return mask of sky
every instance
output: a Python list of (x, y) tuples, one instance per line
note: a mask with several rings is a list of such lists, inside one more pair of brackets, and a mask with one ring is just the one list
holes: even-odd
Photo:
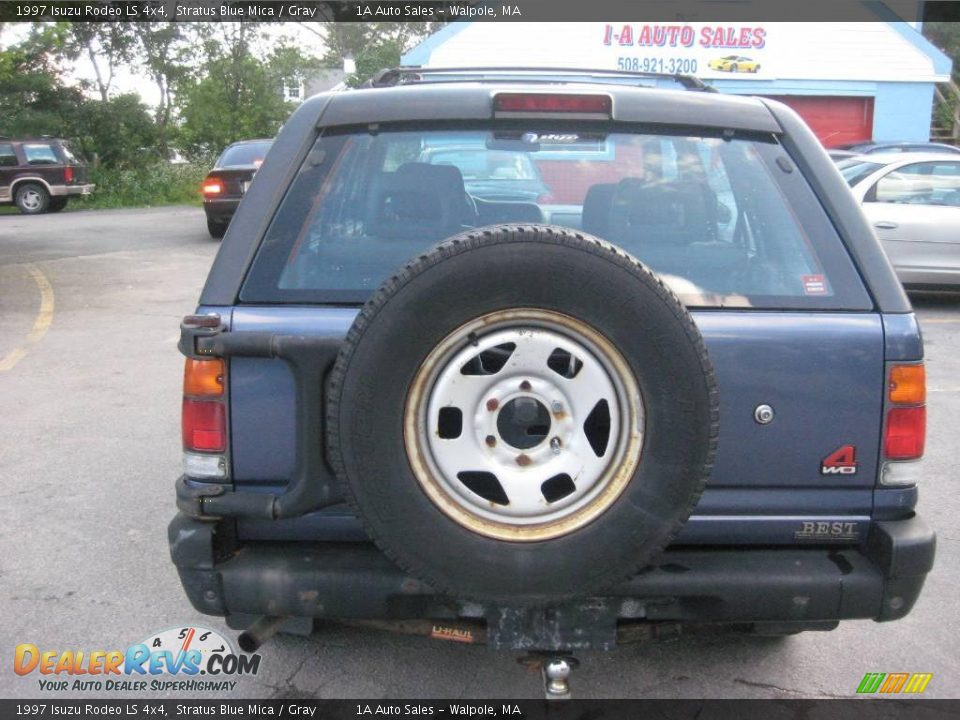
[[(130, 93), (138, 93), (143, 102), (152, 107), (159, 103), (159, 92), (149, 77), (133, 67), (120, 67), (115, 70), (114, 82), (111, 86), (111, 95)], [(325, 52), (325, 44), (317, 34), (300, 23), (289, 22), (268, 24), (266, 37), (275, 39), (285, 35), (313, 54), (319, 56)], [(7, 23), (0, 32), (0, 48), (15, 44), (28, 36), (33, 23)], [(85, 80), (94, 81), (95, 75), (89, 60), (81, 57), (74, 66), (66, 70), (65, 75), (68, 80)], [(319, 23), (308, 23), (313, 29), (320, 29)], [(96, 91), (91, 91), (91, 97), (98, 97)]]

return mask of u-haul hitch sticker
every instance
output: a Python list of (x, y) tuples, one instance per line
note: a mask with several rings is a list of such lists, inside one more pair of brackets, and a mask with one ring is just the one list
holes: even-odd
[(857, 473), (858, 465), (855, 458), (856, 452), (855, 446), (851, 445), (844, 445), (826, 457), (821, 462), (820, 471), (822, 475), (853, 475)]

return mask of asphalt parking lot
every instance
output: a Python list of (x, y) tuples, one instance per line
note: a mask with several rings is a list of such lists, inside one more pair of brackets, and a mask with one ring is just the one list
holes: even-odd
[[(207, 236), (201, 209), (168, 208), (132, 211), (84, 211), (34, 217), (0, 214), (0, 609), (0, 697), (40, 697), (36, 676), (17, 677), (10, 667), (15, 645), (29, 642), (48, 649), (121, 649), (159, 630), (198, 623), (236, 637), (219, 619), (199, 616), (186, 601), (167, 551), (166, 526), (174, 512), (173, 483), (180, 469), (179, 413), (182, 360), (176, 349), (179, 318), (192, 310), (218, 243)], [(918, 510), (940, 534), (937, 564), (913, 613), (897, 623), (847, 622), (836, 631), (776, 640), (728, 636), (692, 637), (624, 647), (612, 653), (584, 653), (573, 681), (577, 697), (719, 698), (850, 698), (865, 672), (931, 672), (926, 697), (960, 697), (960, 623), (956, 609), (956, 587), (960, 587), (956, 431), (960, 424), (960, 295), (914, 297), (925, 335), (929, 390), (927, 470)], [(345, 628), (329, 628), (308, 638), (281, 636), (264, 646), (260, 675), (240, 681), (232, 697), (497, 698), (542, 696), (539, 675), (516, 664), (517, 655), (473, 646)]]

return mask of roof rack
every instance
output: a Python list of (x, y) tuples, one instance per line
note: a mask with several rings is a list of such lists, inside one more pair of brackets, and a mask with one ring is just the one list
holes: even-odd
[(665, 73), (557, 67), (452, 67), (440, 68), (413, 66), (406, 66), (381, 70), (362, 87), (390, 87), (414, 83), (461, 82), (466, 79), (477, 81), (517, 81), (555, 83), (560, 82), (575, 82), (582, 78), (604, 79), (608, 81), (622, 80), (619, 84), (635, 86), (642, 84), (633, 81), (648, 79), (660, 79), (673, 80), (687, 90), (705, 92), (719, 92), (694, 75)]

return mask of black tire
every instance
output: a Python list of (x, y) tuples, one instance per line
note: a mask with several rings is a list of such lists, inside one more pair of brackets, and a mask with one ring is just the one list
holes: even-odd
[[(676, 535), (699, 498), (711, 468), (718, 434), (718, 395), (705, 345), (692, 319), (675, 295), (629, 254), (591, 236), (551, 226), (497, 226), (460, 234), (424, 253), (383, 284), (358, 315), (345, 340), (328, 382), (328, 454), (349, 501), (380, 548), (400, 566), (445, 594), (517, 605), (543, 604), (590, 594), (628, 577), (651, 562)], [(418, 483), (405, 449), (403, 423), (408, 389), (425, 357), (454, 329), (489, 312), (516, 307), (545, 309), (572, 316), (588, 324), (618, 347), (638, 381), (646, 413), (643, 453), (623, 492), (597, 519), (561, 537), (537, 542), (510, 542), (486, 537), (466, 529), (438, 509)]]
[(228, 226), (228, 222), (217, 221), (207, 218), (207, 225), (208, 231), (212, 238), (218, 239), (222, 239), (224, 236)]
[(68, 202), (67, 198), (57, 197), (51, 199), (48, 206), (48, 212), (54, 213), (62, 211), (66, 207)]
[(15, 194), (15, 203), (22, 214), (34, 215), (47, 212), (50, 201), (50, 195), (44, 186), (38, 183), (29, 182), (18, 185)]

